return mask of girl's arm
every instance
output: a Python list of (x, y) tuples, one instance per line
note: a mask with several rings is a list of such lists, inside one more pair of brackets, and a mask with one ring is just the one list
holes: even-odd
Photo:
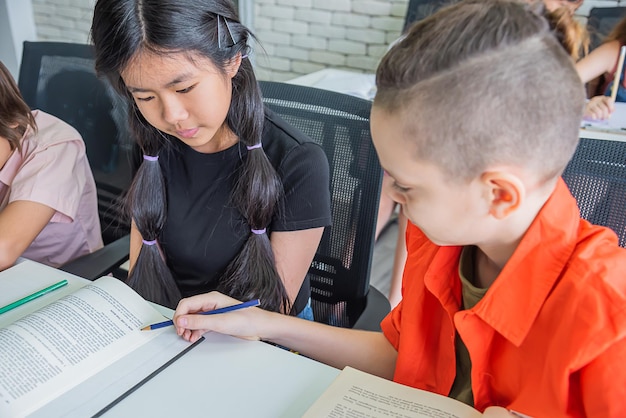
[(322, 236), (324, 229), (323, 227), (303, 230), (283, 232), (272, 232), (270, 240), (275, 259), (277, 270), (283, 282), (288, 294), (291, 304), (295, 301), (312, 261)]
[(586, 83), (605, 73), (609, 73), (613, 71), (619, 56), (620, 45), (619, 41), (611, 41), (601, 45), (575, 64), (578, 73), (583, 83)]
[(36, 202), (23, 200), (19, 200), (9, 203), (0, 213), (0, 271), (11, 267), (50, 221), (56, 211), (49, 206)]
[(207, 331), (213, 331), (248, 339), (258, 339), (270, 341), (337, 368), (341, 369), (347, 365), (388, 379), (392, 379), (395, 368), (397, 352), (382, 333), (336, 327), (262, 310), (258, 308), (249, 308), (218, 315), (192, 315), (196, 312), (206, 311), (239, 303), (235, 300), (216, 292), (212, 292), (181, 300), (174, 315), (174, 321), (178, 334), (187, 340), (194, 341)]

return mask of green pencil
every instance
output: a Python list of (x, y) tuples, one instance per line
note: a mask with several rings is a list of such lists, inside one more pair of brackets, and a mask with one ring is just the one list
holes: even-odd
[(62, 287), (68, 284), (68, 280), (63, 280), (59, 282), (38, 291), (32, 294), (20, 299), (5, 306), (0, 308), (0, 315), (8, 311), (18, 307), (26, 303)]

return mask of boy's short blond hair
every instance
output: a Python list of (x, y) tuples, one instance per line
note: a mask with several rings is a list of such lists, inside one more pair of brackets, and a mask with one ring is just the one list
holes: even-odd
[(582, 84), (570, 58), (551, 32), (545, 19), (525, 3), (506, 0), (468, 0), (445, 8), (412, 26), (404, 39), (393, 46), (383, 58), (376, 75), (377, 93), (374, 104), (388, 112), (398, 112), (406, 122), (404, 136), (412, 143), (407, 145), (417, 158), (437, 164), (452, 180), (471, 180), (491, 165), (511, 164), (531, 171), (547, 181), (560, 175), (576, 148), (585, 96)]

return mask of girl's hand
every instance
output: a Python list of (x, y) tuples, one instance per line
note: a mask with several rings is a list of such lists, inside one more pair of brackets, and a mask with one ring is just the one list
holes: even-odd
[(585, 107), (584, 116), (585, 119), (598, 120), (605, 120), (609, 118), (613, 112), (615, 108), (614, 103), (609, 96), (595, 96), (588, 101)]
[(218, 292), (211, 292), (180, 300), (173, 319), (178, 335), (190, 342), (195, 342), (206, 332), (213, 331), (246, 339), (259, 340), (260, 336), (257, 330), (257, 324), (270, 313), (258, 308), (247, 308), (215, 315), (202, 315), (196, 314), (240, 303), (236, 300)]

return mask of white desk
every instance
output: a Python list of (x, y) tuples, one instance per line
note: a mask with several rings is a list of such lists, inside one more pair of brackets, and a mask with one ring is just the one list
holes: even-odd
[(579, 137), (582, 138), (592, 139), (607, 140), (615, 141), (626, 142), (626, 131), (623, 132), (625, 133), (606, 131), (589, 129), (581, 128), (579, 131)]
[[(218, 334), (208, 333), (205, 340), (103, 415), (108, 418), (137, 416), (160, 417), (186, 416), (193, 417), (213, 416), (218, 417), (300, 417), (320, 395), (338, 374), (338, 370), (301, 356), (258, 341), (246, 341)], [(89, 281), (49, 268), (50, 274), (59, 275), (68, 279), (69, 285), (29, 303), (43, 306), (85, 285)], [(25, 312), (18, 308), (0, 316), (0, 327), (23, 316)], [(36, 412), (34, 416), (50, 416), (45, 409)], [(172, 314), (171, 310), (161, 307), (162, 312)], [(0, 271), (0, 292), (2, 283)]]
[(158, 416), (171, 417), (179, 416), (230, 417), (260, 417), (285, 418), (300, 417), (322, 393), (337, 375), (339, 371), (303, 357), (261, 342), (250, 342), (215, 334), (206, 334), (207, 339), (109, 411), (104, 417)]

